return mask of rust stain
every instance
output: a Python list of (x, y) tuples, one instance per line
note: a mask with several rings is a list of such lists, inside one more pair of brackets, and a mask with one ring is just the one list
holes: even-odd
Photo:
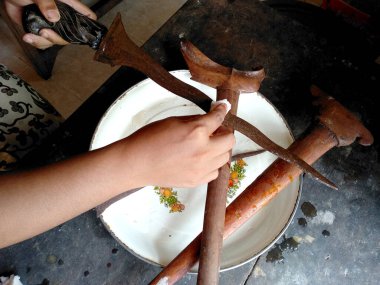
[(235, 216), (237, 219), (241, 219), (241, 211), (237, 210), (236, 212), (235, 210)]
[(265, 192), (265, 196), (267, 197), (272, 196), (272, 194), (276, 193), (278, 190), (277, 186), (273, 184), (272, 184), (270, 188), (268, 188)]

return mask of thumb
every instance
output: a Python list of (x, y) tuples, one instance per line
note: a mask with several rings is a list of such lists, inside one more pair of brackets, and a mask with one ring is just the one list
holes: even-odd
[(199, 118), (205, 126), (208, 130), (210, 135), (221, 126), (227, 113), (227, 105), (223, 103), (216, 105), (209, 113), (208, 113)]
[(35, 0), (35, 2), (39, 8), (39, 9), (46, 19), (50, 21), (51, 22), (55, 22), (59, 21), (60, 17), (60, 14), (58, 9), (54, 1), (55, 0)]

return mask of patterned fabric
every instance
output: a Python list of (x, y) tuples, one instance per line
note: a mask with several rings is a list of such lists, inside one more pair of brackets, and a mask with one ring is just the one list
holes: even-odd
[(63, 119), (51, 105), (45, 100), (27, 83), (15, 75), (4, 66), (0, 64), (0, 171), (12, 169), (16, 167), (18, 162), (30, 151), (40, 144), (46, 137), (59, 127)]

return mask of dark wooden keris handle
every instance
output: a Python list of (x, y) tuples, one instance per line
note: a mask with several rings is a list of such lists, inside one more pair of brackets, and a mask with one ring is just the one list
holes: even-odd
[(100, 23), (87, 17), (78, 12), (67, 4), (60, 2), (56, 2), (56, 4), (60, 13), (60, 20), (55, 23), (49, 21), (44, 17), (36, 4), (32, 4), (24, 7), (22, 18), (23, 25), (25, 32), (38, 35), (42, 29), (52, 29), (65, 40), (70, 43), (88, 45), (94, 49), (98, 49), (101, 41), (107, 32), (108, 31), (106, 27)]

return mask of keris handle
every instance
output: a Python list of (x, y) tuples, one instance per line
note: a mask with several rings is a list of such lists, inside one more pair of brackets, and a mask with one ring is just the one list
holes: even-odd
[(38, 35), (41, 29), (52, 29), (65, 40), (70, 43), (79, 44), (84, 44), (88, 45), (94, 49), (98, 49), (100, 43), (104, 36), (108, 31), (106, 27), (100, 23), (89, 18), (81, 14), (68, 5), (62, 2), (56, 2), (56, 4), (60, 13), (60, 19), (57, 23), (49, 22), (42, 14), (37, 5), (33, 4), (24, 7), (22, 21), (25, 32)]

